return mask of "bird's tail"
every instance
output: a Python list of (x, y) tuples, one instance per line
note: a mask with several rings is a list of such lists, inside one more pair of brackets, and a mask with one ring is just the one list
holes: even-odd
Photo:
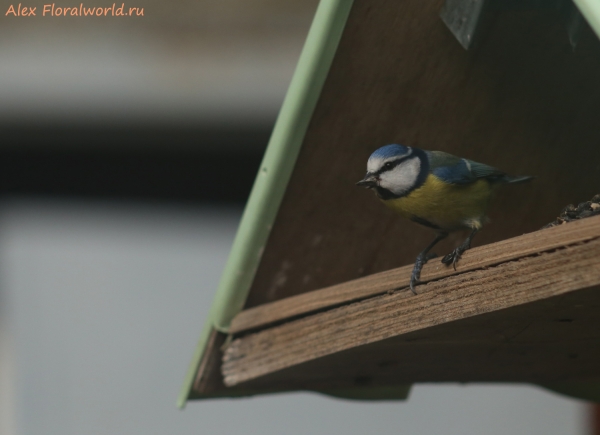
[(513, 184), (522, 183), (530, 181), (536, 177), (532, 176), (513, 176), (505, 175), (501, 178), (504, 183), (508, 183)]

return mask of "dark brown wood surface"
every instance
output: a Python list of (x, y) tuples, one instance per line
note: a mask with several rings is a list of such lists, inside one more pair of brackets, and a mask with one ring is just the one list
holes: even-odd
[(544, 382), (600, 378), (600, 288), (600, 236), (570, 246), (431, 281), (421, 287), (418, 296), (405, 291), (378, 296), (289, 322), (235, 339), (224, 351), (222, 370), (225, 385), (231, 386), (265, 377), (270, 387), (286, 381), (291, 387), (307, 381), (311, 383), (339, 381), (341, 386), (361, 376), (377, 380), (376, 384), (389, 385), (423, 381), (507, 381)]
[[(465, 52), (439, 17), (441, 0), (356, 0), (306, 136), (294, 171), (245, 306), (252, 307), (412, 263), (420, 250), (434, 237), (430, 231), (398, 217), (381, 205), (372, 192), (354, 186), (366, 171), (366, 161), (371, 152), (384, 144), (397, 142), (426, 149), (438, 149), (495, 166), (514, 174), (529, 174), (538, 176), (532, 184), (507, 187), (498, 197), (490, 213), (492, 221), (473, 241), (478, 246), (533, 231), (551, 221), (567, 203), (589, 200), (600, 187), (600, 131), (598, 124), (600, 109), (600, 43), (590, 31), (585, 32), (576, 50), (571, 49), (562, 16), (552, 11), (519, 9), (500, 12), (492, 21), (477, 50)], [(440, 255), (449, 252), (464, 235), (458, 233), (435, 249)]]
[(220, 332), (213, 328), (210, 333), (204, 353), (195, 378), (190, 397), (191, 400), (205, 396), (214, 394), (224, 389), (223, 379), (220, 375), (220, 367), (222, 356), (221, 348), (225, 342), (227, 335)]
[[(590, 325), (598, 331), (596, 315), (599, 306), (597, 297), (600, 287), (547, 299), (543, 304), (534, 304), (516, 307), (425, 329), (370, 345), (351, 349), (264, 375), (231, 388), (273, 388), (302, 389), (303, 385), (310, 385), (317, 390), (320, 383), (338, 387), (390, 386), (424, 382), (522, 382), (543, 384), (557, 382), (600, 382), (600, 351), (597, 337), (589, 337)], [(457, 341), (456, 336), (462, 337), (462, 341)]]
[[(365, 277), (323, 289), (305, 293), (244, 310), (233, 319), (229, 332), (234, 335), (312, 313), (399, 289), (407, 289), (413, 265), (409, 265)], [(437, 261), (432, 261), (424, 267), (421, 278), (422, 283), (467, 271), (483, 268), (526, 256), (544, 252), (600, 237), (600, 216), (578, 221), (531, 233), (469, 250), (464, 254), (459, 262), (457, 271)], [(420, 291), (419, 285), (415, 290)]]

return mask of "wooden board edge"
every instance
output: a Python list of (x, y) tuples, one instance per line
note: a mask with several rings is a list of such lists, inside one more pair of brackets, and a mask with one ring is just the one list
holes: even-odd
[[(485, 269), (448, 277), (442, 280), (431, 282), (422, 294), (411, 296), (401, 292), (380, 296), (306, 317), (233, 340), (224, 353), (222, 368), (225, 385), (232, 386), (258, 378), (262, 376), (335, 353), (427, 328), (521, 305), (538, 302), (548, 298), (600, 285), (600, 240), (594, 240), (537, 256), (527, 257)], [(335, 332), (336, 340), (324, 340)]]
[[(403, 288), (407, 289), (413, 265), (409, 265), (306, 293), (287, 298), (241, 311), (232, 320), (229, 333), (234, 335), (256, 330), (299, 317), (351, 303)], [(421, 275), (423, 283), (484, 268), (529, 255), (534, 255), (562, 247), (580, 243), (600, 236), (600, 215), (590, 218), (538, 231), (469, 250), (462, 257), (457, 271), (436, 262), (426, 264)]]

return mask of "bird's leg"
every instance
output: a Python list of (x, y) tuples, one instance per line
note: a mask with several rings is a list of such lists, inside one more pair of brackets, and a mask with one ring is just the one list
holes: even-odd
[(471, 242), (474, 236), (479, 230), (474, 228), (470, 234), (463, 243), (456, 248), (449, 254), (443, 257), (442, 262), (448, 266), (451, 262), (453, 265), (455, 271), (456, 269), (456, 264), (459, 259), (463, 253), (471, 247)]
[(440, 232), (432, 242), (417, 256), (411, 276), (410, 284), (410, 288), (413, 294), (417, 294), (415, 290), (415, 285), (419, 283), (420, 274), (423, 266), (427, 263), (428, 260), (435, 257), (435, 254), (428, 254), (429, 251), (440, 241), (445, 238), (448, 234), (444, 232)]

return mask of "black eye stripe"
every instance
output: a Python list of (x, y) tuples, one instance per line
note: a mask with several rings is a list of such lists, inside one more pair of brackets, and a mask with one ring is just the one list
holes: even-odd
[[(375, 171), (375, 175), (380, 175), (381, 173), (386, 172), (395, 168), (396, 166), (412, 157), (416, 157), (415, 156), (409, 155), (408, 156), (404, 156), (398, 159), (392, 161), (386, 162), (382, 168), (376, 172)], [(386, 167), (386, 166), (391, 163), (392, 165), (388, 167)]]

